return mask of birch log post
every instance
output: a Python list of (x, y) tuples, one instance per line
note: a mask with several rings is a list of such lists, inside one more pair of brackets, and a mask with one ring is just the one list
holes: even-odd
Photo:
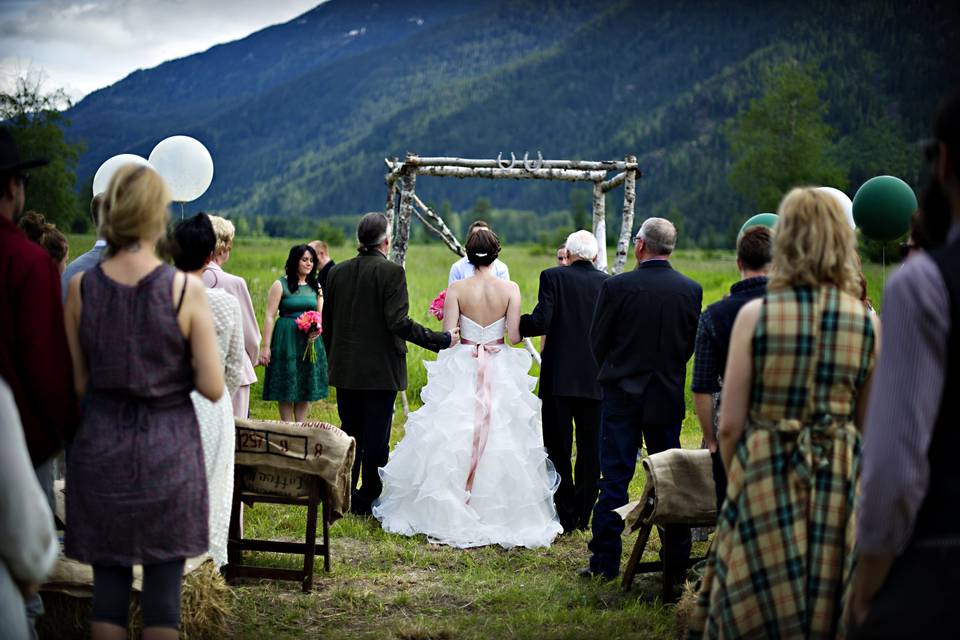
[(391, 224), (395, 226), (396, 202), (396, 176), (387, 173), (385, 180), (387, 184), (388, 190), (386, 199), (384, 212)]
[[(451, 157), (422, 157), (411, 155), (404, 160), (404, 164), (408, 164), (420, 167), (434, 167), (439, 166), (473, 168), (503, 168), (496, 159), (471, 159)], [(623, 171), (629, 168), (637, 168), (636, 162), (629, 163), (622, 161), (588, 161), (566, 160), (543, 160), (541, 164), (538, 160), (541, 169), (568, 169), (592, 171)], [(396, 167), (398, 163), (395, 159), (393, 162), (387, 161), (388, 166), (392, 168)]]
[(415, 193), (412, 198), (415, 205), (414, 211), (429, 230), (438, 235), (453, 252), (460, 256), (466, 255), (464, 249), (456, 237), (440, 216), (430, 209)]
[[(539, 179), (573, 181), (587, 181), (594, 182), (603, 179), (607, 172), (603, 170), (593, 170), (595, 171), (552, 168), (529, 170), (522, 168), (509, 169), (495, 168), (475, 168), (455, 166), (424, 166), (417, 170), (420, 175), (465, 178), (509, 179), (523, 180), (532, 179)], [(404, 170), (408, 170), (409, 166), (405, 165)]]
[[(634, 215), (636, 178), (637, 168), (632, 168), (625, 171), (626, 175), (624, 181), (624, 199), (621, 230), (618, 241), (616, 258), (613, 273), (618, 274), (622, 272), (626, 263), (628, 252), (630, 246)], [(635, 156), (626, 156), (626, 163), (635, 165), (636, 161)]]
[(413, 202), (417, 171), (416, 167), (410, 166), (404, 166), (400, 173), (399, 181), (400, 185), (400, 197), (399, 208), (396, 223), (391, 259), (401, 266), (405, 266), (405, 258), (409, 240), (410, 222), (414, 206)]
[(598, 253), (596, 257), (595, 264), (597, 269), (607, 272), (608, 268), (606, 246), (605, 207), (605, 193), (603, 189), (602, 183), (598, 181), (593, 183), (593, 201), (592, 205), (593, 213), (593, 232), (598, 244)]

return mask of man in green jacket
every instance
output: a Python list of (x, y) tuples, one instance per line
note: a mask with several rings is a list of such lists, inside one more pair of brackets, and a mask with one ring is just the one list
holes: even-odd
[[(387, 463), (393, 410), (397, 392), (406, 389), (406, 340), (435, 352), (448, 347), (459, 339), (459, 328), (448, 332), (436, 332), (426, 329), (408, 317), (408, 296), (404, 268), (387, 259), (390, 246), (391, 230), (389, 221), (383, 213), (375, 212), (364, 215), (357, 228), (358, 256), (333, 266), (328, 275), (323, 310), (323, 338), (328, 358), (330, 385), (336, 387), (338, 412), (343, 430), (357, 441), (356, 456), (352, 471), (352, 513), (370, 515), (372, 503), (379, 497), (382, 487), (378, 470)], [(356, 486), (362, 470), (362, 482), (359, 491)]]

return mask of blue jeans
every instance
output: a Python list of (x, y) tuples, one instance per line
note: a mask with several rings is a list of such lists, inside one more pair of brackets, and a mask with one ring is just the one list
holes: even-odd
[[(628, 488), (636, 468), (637, 452), (645, 440), (649, 455), (673, 448), (680, 448), (680, 425), (645, 425), (642, 421), (644, 396), (623, 391), (615, 387), (604, 386), (601, 410), (601, 433), (600, 456), (601, 475), (599, 498), (593, 513), (593, 536), (588, 546), (592, 554), (590, 561), (590, 570), (611, 579), (619, 574), (622, 550), (621, 535), (625, 526), (621, 517), (612, 510), (629, 503)], [(659, 530), (668, 564), (680, 569), (686, 566), (691, 546), (690, 528), (682, 526), (669, 526)]]

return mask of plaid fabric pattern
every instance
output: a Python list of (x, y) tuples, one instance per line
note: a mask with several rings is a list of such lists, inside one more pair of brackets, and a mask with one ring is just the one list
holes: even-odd
[(691, 388), (694, 393), (716, 393), (721, 390), (720, 381), (723, 372), (719, 371), (719, 360), (715, 345), (715, 332), (710, 309), (706, 308), (700, 315), (695, 343), (695, 357)]
[(857, 396), (873, 364), (874, 335), (868, 311), (860, 301), (830, 286), (773, 291), (766, 295), (753, 340), (754, 365), (749, 420), (729, 472), (727, 496), (719, 516), (717, 532), (689, 628), (690, 638), (832, 638), (845, 636), (842, 620), (854, 566), (855, 517), (861, 449), (860, 436), (852, 422)]

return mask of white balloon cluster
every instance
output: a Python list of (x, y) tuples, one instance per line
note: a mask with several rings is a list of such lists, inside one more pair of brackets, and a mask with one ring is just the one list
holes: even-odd
[(105, 192), (112, 177), (120, 167), (129, 164), (150, 166), (162, 176), (171, 192), (174, 201), (183, 203), (195, 200), (204, 194), (212, 182), (214, 169), (212, 157), (204, 145), (192, 137), (179, 135), (166, 138), (156, 145), (150, 154), (149, 160), (133, 154), (122, 154), (112, 157), (103, 163), (95, 174), (93, 185), (93, 195)]

